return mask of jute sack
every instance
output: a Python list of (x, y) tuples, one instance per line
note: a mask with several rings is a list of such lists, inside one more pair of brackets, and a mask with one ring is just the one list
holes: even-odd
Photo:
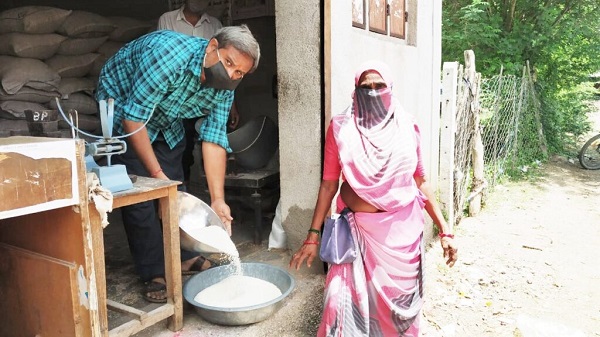
[(45, 6), (24, 6), (7, 10), (0, 13), (0, 33), (11, 32), (22, 32), (36, 34), (54, 33), (63, 23), (72, 11), (63, 9)]
[(26, 86), (36, 89), (52, 91), (50, 90), (56, 90), (60, 81), (60, 75), (46, 64), (40, 60), (29, 58), (21, 58), (17, 57), (0, 55), (0, 75), (1, 87), (6, 94), (14, 94), (22, 88)]
[(48, 109), (45, 106), (38, 103), (31, 102), (17, 101), (2, 101), (0, 104), (0, 117), (8, 119), (24, 119), (25, 115), (24, 111), (26, 110), (39, 111)]
[(60, 45), (56, 53), (60, 55), (79, 55), (91, 53), (95, 52), (108, 38), (106, 35), (102, 37), (90, 38), (68, 38), (63, 41)]
[(56, 55), (45, 61), (48, 66), (55, 71), (62, 77), (84, 77), (90, 70), (95, 60), (99, 55), (95, 53), (87, 53), (89, 54), (77, 55)]
[(31, 58), (43, 60), (51, 57), (55, 54), (66, 37), (56, 34), (39, 34), (15, 33), (8, 33), (0, 34), (0, 54), (5, 55), (16, 56), (26, 58)]
[(88, 76), (90, 76), (99, 77), (99, 76), (104, 65), (108, 60), (110, 58), (103, 54), (99, 54), (99, 57), (95, 59), (95, 60), (88, 74)]
[(111, 41), (109, 40), (100, 46), (97, 52), (104, 55), (108, 58), (112, 57), (115, 54), (126, 44), (122, 42)]
[(0, 117), (0, 132), (4, 137), (18, 135), (29, 135), (29, 130), (28, 125), (26, 120), (17, 120), (1, 119)]
[(110, 40), (103, 43), (97, 51), (100, 55), (94, 62), (90, 70), (89, 75), (95, 76), (99, 76), (102, 68), (107, 61), (111, 57), (118, 52), (120, 48), (122, 48), (125, 44), (124, 42), (110, 41)]
[(18, 101), (33, 102), (43, 104), (47, 103), (54, 99), (55, 97), (59, 97), (61, 95), (56, 91), (50, 91), (34, 89), (29, 87), (22, 87), (20, 90), (13, 94), (9, 94), (0, 88), (0, 101)]
[(66, 77), (61, 79), (58, 89), (59, 93), (61, 94), (61, 98), (68, 99), (70, 94), (81, 92), (89, 94), (91, 96), (96, 87), (96, 83), (93, 79), (85, 77)]
[(122, 42), (129, 42), (149, 32), (151, 26), (149, 23), (136, 19), (128, 17), (113, 17), (107, 17), (117, 28), (109, 34), (109, 40), (113, 41)]
[[(73, 109), (77, 110), (80, 115), (99, 115), (99, 109), (98, 104), (95, 99), (88, 95), (83, 93), (74, 93), (69, 95), (68, 99), (60, 99), (60, 105), (65, 114), (68, 110)], [(52, 99), (48, 104), (51, 109), (58, 110), (56, 100)]]
[[(95, 133), (101, 129), (101, 122), (99, 117), (91, 115), (87, 115), (79, 113), (78, 115), (73, 114), (73, 123), (79, 128), (84, 131), (89, 132)], [(65, 121), (63, 117), (59, 113), (58, 120), (59, 118), (58, 125), (59, 129), (70, 129), (70, 125)], [(69, 115), (67, 111), (64, 112), (69, 119)]]
[(97, 14), (85, 11), (74, 10), (58, 29), (57, 32), (68, 37), (81, 38), (85, 38), (107, 36), (116, 28), (107, 18)]

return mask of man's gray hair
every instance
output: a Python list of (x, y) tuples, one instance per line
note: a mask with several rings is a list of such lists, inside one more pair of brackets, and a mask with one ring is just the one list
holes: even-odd
[(260, 50), (259, 45), (247, 25), (243, 24), (239, 26), (227, 26), (219, 29), (213, 37), (219, 42), (218, 48), (223, 48), (231, 46), (240, 52), (249, 56), (254, 60), (253, 66), (249, 72), (255, 71), (258, 66), (260, 55)]

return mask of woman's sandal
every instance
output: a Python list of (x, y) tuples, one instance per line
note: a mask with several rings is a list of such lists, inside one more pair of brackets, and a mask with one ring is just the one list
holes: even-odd
[[(166, 285), (162, 283), (155, 281), (146, 282), (146, 286), (145, 291), (143, 295), (146, 300), (150, 302), (157, 303), (166, 303), (167, 301)], [(161, 297), (152, 296), (150, 294), (159, 294)]]

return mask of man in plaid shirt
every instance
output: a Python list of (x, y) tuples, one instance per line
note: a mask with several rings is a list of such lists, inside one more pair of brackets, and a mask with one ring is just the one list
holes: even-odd
[[(181, 119), (205, 117), (200, 128), (199, 139), (202, 143), (202, 157), (213, 210), (219, 215), (231, 235), (231, 213), (224, 196), (224, 183), (227, 152), (231, 152), (227, 137), (227, 123), (231, 106), (234, 99), (234, 90), (244, 76), (257, 68), (260, 57), (259, 45), (246, 25), (223, 27), (209, 40), (166, 30), (157, 31), (141, 37), (127, 44), (105, 64), (100, 75), (96, 96), (97, 100), (113, 98), (115, 102), (114, 129), (116, 135), (127, 135), (128, 150), (124, 154), (113, 157), (113, 162), (126, 165), (129, 174), (170, 180), (183, 181), (182, 155), (185, 148), (184, 129)], [(164, 257), (161, 225), (153, 202), (147, 202), (122, 208), (123, 220), (133, 258), (141, 280), (147, 282), (146, 299), (155, 302), (165, 302)], [(204, 270), (211, 263), (190, 252), (182, 251), (182, 271)]]

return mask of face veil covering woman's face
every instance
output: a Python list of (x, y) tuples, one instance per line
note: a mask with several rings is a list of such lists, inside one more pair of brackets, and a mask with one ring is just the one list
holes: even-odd
[(385, 120), (390, 108), (392, 100), (392, 89), (387, 87), (379, 89), (366, 89), (368, 88), (357, 87), (354, 94), (355, 104), (355, 116), (359, 125), (365, 128), (370, 128), (378, 125)]

